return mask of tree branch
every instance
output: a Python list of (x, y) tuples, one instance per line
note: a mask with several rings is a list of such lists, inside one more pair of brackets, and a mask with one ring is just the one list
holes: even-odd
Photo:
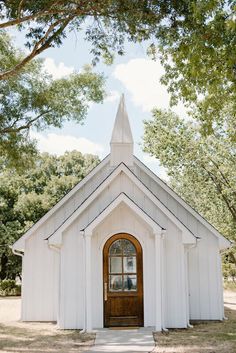
[(18, 16), (16, 19), (7, 21), (7, 22), (0, 23), (0, 28), (5, 28), (10, 27), (15, 25), (20, 24), (27, 21), (34, 20), (38, 18), (48, 16), (48, 15), (63, 14), (63, 13), (67, 14), (69, 13), (68, 10), (64, 10), (57, 8), (61, 1), (56, 1), (47, 9), (45, 9), (34, 14), (28, 15), (29, 16), (20, 17), (20, 12), (22, 8), (22, 3), (23, 5), (24, 0), (21, 0), (18, 9)]
[(38, 120), (43, 116), (52, 111), (52, 109), (46, 110), (48, 111), (43, 112), (37, 116), (26, 123), (26, 124), (16, 128), (13, 128), (14, 125), (11, 125), (11, 126), (4, 129), (0, 130), (0, 134), (12, 133), (16, 133), (21, 131), (22, 130), (26, 130), (30, 128), (34, 122)]
[[(20, 17), (20, 12), (16, 19), (11, 20), (1, 23), (0, 24), (0, 29), (6, 28), (9, 27), (23, 23), (28, 21), (35, 20), (38, 18), (45, 17), (51, 15), (66, 15), (64, 16), (72, 15), (73, 17), (81, 15), (88, 16), (94, 16), (94, 15), (99, 13), (99, 8), (95, 6), (90, 6), (90, 11), (86, 11), (82, 10), (80, 4), (75, 3), (76, 6), (80, 6), (79, 8), (77, 7), (73, 9), (68, 9), (58, 8), (58, 5), (62, 4), (62, 6), (65, 6), (65, 1), (57, 1), (53, 3), (49, 9), (46, 9), (33, 14), (22, 17)], [(20, 4), (18, 9), (18, 13), (21, 8), (21, 4)], [(83, 3), (86, 4), (86, 2)]]
[[(70, 16), (65, 20), (63, 21), (59, 20), (54, 23), (50, 25), (46, 33), (35, 45), (33, 49), (29, 55), (24, 58), (21, 62), (11, 69), (0, 73), (0, 80), (4, 80), (16, 74), (31, 60), (38, 55), (44, 50), (50, 47), (54, 39), (60, 34), (61, 34), (68, 24), (72, 19), (75, 16)], [(62, 23), (61, 27), (57, 30), (49, 37), (50, 33), (61, 23), (62, 21)]]
[(235, 221), (236, 221), (236, 210), (235, 208), (231, 206), (229, 201), (222, 191), (222, 189), (221, 185), (217, 182), (215, 177), (206, 167), (202, 165), (202, 168), (205, 170), (209, 177), (212, 181), (215, 186), (217, 191), (221, 197), (222, 197)]
[(230, 182), (228, 180), (221, 170), (219, 166), (213, 159), (209, 157), (210, 160), (214, 165), (219, 172), (221, 176), (224, 181), (224, 185), (227, 187), (231, 188)]

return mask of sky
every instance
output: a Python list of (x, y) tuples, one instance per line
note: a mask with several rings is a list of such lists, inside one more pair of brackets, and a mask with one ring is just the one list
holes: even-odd
[[(40, 133), (35, 131), (30, 135), (37, 140), (39, 150), (59, 155), (75, 149), (85, 153), (97, 154), (102, 160), (110, 151), (110, 141), (114, 122), (121, 94), (124, 93), (126, 105), (134, 141), (134, 154), (141, 160), (160, 177), (166, 180), (167, 176), (164, 168), (159, 166), (158, 160), (142, 152), (143, 120), (151, 119), (151, 110), (155, 107), (165, 109), (169, 109), (169, 95), (165, 86), (161, 85), (160, 79), (164, 72), (160, 62), (151, 60), (147, 57), (145, 44), (126, 44), (126, 52), (124, 56), (116, 56), (113, 65), (107, 66), (101, 62), (93, 69), (97, 72), (103, 72), (106, 78), (106, 87), (107, 97), (103, 104), (91, 104), (87, 117), (83, 125), (76, 124), (72, 122), (65, 123), (62, 129), (55, 128), (51, 128)], [(91, 63), (92, 57), (90, 53), (90, 44), (84, 41), (82, 35), (71, 31), (60, 47), (49, 49), (43, 52), (40, 57), (45, 59), (44, 63), (45, 69), (55, 78), (59, 78), (81, 69), (83, 65)], [(13, 37), (17, 46), (23, 48), (24, 39), (22, 35), (14, 32)], [(183, 116), (186, 112), (182, 104), (172, 109)]]

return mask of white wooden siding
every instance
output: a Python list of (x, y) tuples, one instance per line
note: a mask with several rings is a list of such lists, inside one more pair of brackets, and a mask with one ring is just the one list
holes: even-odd
[[(23, 288), (22, 319), (26, 321), (52, 321), (57, 320), (61, 328), (84, 328), (85, 311), (84, 244), (80, 232), (96, 217), (122, 192), (126, 193), (135, 203), (166, 230), (164, 245), (165, 252), (163, 261), (165, 270), (163, 281), (164, 287), (163, 292), (165, 296), (164, 304), (165, 322), (166, 327), (186, 327), (188, 320), (188, 313), (186, 292), (189, 280), (189, 291), (190, 319), (222, 319), (223, 315), (222, 306), (222, 291), (218, 239), (163, 189), (158, 185), (143, 171), (136, 167), (134, 172), (141, 180), (157, 197), (167, 207), (192, 231), (201, 238), (196, 247), (188, 250), (188, 276), (186, 276), (185, 257), (182, 241), (182, 231), (156, 205), (125, 173), (121, 172), (76, 219), (63, 233), (63, 241), (60, 256), (56, 251), (49, 249), (45, 240), (90, 194), (110, 173), (112, 169), (107, 165), (95, 175), (61, 207), (39, 227), (35, 233), (27, 240), (23, 265)], [(144, 320), (145, 326), (154, 326), (155, 298), (154, 265), (155, 261), (154, 238), (150, 227), (129, 209), (129, 207), (120, 205), (94, 230), (92, 241), (92, 248), (91, 261), (94, 290), (92, 294), (93, 327), (103, 327), (102, 270), (102, 255), (103, 245), (107, 237), (121, 231), (127, 232), (137, 237), (143, 247), (144, 291)]]
[[(159, 185), (143, 170), (135, 163), (135, 173), (138, 177), (170, 211), (174, 213), (184, 225), (190, 229), (195, 235), (201, 238), (196, 248), (190, 250), (188, 254), (189, 272), (188, 274), (190, 287), (190, 295), (189, 299), (190, 311), (190, 318), (193, 319), (207, 320), (214, 319), (223, 319), (222, 304), (222, 279), (220, 271), (220, 267), (219, 242), (216, 236), (213, 235), (211, 231), (197, 219), (187, 210), (171, 195)], [(162, 225), (166, 228), (168, 228), (163, 218), (163, 215), (159, 215), (159, 219)]]
[[(108, 163), (105, 167), (92, 177), (84, 186), (68, 199), (64, 205), (59, 208), (26, 240), (25, 253), (23, 263), (23, 284), (22, 311), (22, 320), (27, 321), (57, 321), (59, 288), (58, 280), (59, 272), (59, 254), (48, 248), (47, 242), (44, 239), (54, 232), (58, 227), (85, 199), (112, 171)], [(61, 286), (63, 281), (62, 277)]]
[[(82, 257), (83, 247), (76, 246), (76, 239), (82, 238), (79, 231), (92, 221), (100, 211), (102, 207), (104, 208), (123, 191), (129, 196), (146, 212), (158, 221), (160, 216), (165, 222), (165, 227), (167, 228), (166, 237), (165, 255), (167, 271), (166, 280), (167, 286), (166, 291), (169, 295), (166, 301), (166, 321), (169, 327), (186, 327), (186, 306), (183, 299), (185, 284), (185, 279), (182, 272), (182, 234), (174, 224), (169, 220), (165, 216), (147, 197), (144, 193), (137, 188), (126, 175), (122, 173), (114, 179), (104, 191), (97, 198), (75, 221), (64, 233), (63, 240), (61, 270), (61, 276), (63, 277), (72, 272), (75, 274), (76, 263), (76, 259)], [(127, 232), (137, 237), (140, 241), (143, 247), (144, 265), (144, 318), (145, 326), (153, 326), (155, 322), (154, 314), (155, 300), (154, 265), (155, 261), (154, 244), (154, 237), (149, 226), (140, 219), (126, 205), (120, 205), (101, 223), (93, 233), (92, 242), (92, 283), (96, 289), (93, 293), (92, 308), (93, 316), (92, 321), (93, 327), (103, 327), (102, 270), (102, 245), (106, 237), (121, 231)], [(83, 320), (85, 303), (83, 303), (80, 311), (75, 301), (77, 300), (82, 301), (82, 295), (76, 293), (76, 285), (70, 284), (71, 276), (67, 276), (66, 282), (61, 285), (62, 294), (60, 299), (63, 300), (61, 307), (67, 314), (65, 318), (62, 310), (60, 310), (61, 315), (60, 326), (64, 328), (75, 328), (82, 324)], [(79, 279), (75, 276), (72, 281), (79, 281), (81, 288), (84, 286), (81, 278)], [(77, 314), (70, 315), (71, 310), (77, 310)], [(62, 259), (67, 257), (71, 259), (67, 261)], [(77, 316), (81, 319), (78, 322)], [(173, 310), (174, 315), (170, 314)]]

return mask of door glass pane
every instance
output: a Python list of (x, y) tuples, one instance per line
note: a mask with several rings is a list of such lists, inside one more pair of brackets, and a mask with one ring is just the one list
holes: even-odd
[(110, 266), (110, 271), (108, 272), (113, 273), (122, 273), (122, 257), (117, 257), (113, 256), (109, 258)]
[(113, 243), (112, 244), (110, 247), (109, 252), (110, 255), (121, 255), (122, 253), (122, 240), (118, 240)]
[(123, 258), (124, 264), (124, 272), (127, 273), (136, 273), (136, 256), (131, 256), (133, 257), (125, 257)]
[(123, 254), (126, 255), (134, 255), (136, 254), (136, 250), (133, 244), (128, 240), (123, 240)]
[(109, 278), (109, 290), (112, 291), (122, 291), (122, 275), (110, 275)]
[(136, 291), (137, 289), (137, 276), (135, 275), (125, 275), (124, 278), (124, 291)]

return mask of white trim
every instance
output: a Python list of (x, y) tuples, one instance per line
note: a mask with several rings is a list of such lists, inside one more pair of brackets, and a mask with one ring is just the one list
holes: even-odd
[(161, 235), (163, 228), (159, 225), (151, 218), (125, 194), (121, 193), (117, 198), (110, 203), (108, 207), (104, 210), (84, 229), (86, 237), (88, 235), (86, 234), (91, 234), (96, 227), (98, 225), (122, 202), (124, 203), (134, 212), (150, 226), (152, 227), (153, 231), (157, 232)]
[(150, 199), (162, 212), (166, 214), (173, 223), (182, 231), (186, 232), (192, 239), (193, 243), (196, 243), (196, 238), (183, 223), (181, 223), (177, 217), (159, 200), (156, 197), (136, 176), (132, 173), (128, 167), (121, 163), (99, 186), (84, 202), (56, 231), (49, 237), (49, 242), (56, 243), (62, 243), (62, 232), (67, 229), (70, 224), (74, 222), (79, 215), (85, 210), (106, 187), (114, 178), (122, 172), (124, 172)]
[(23, 242), (31, 236), (47, 219), (51, 216), (66, 202), (82, 187), (84, 186), (86, 182), (98, 172), (107, 164), (109, 163), (110, 159), (110, 155), (108, 155), (89, 173), (79, 182), (75, 186), (70, 192), (69, 192), (54, 206), (38, 221), (20, 238), (13, 244), (13, 249), (23, 250), (25, 246)]
[(224, 303), (223, 290), (224, 292), (223, 284), (223, 280), (222, 269), (221, 256), (219, 251), (217, 254), (217, 264), (218, 280), (218, 284), (217, 288), (218, 292), (218, 298), (219, 302), (220, 314), (222, 320), (225, 318), (224, 313)]
[(184, 259), (184, 267), (185, 285), (185, 289), (186, 307), (186, 316), (187, 328), (190, 324), (190, 309), (189, 292), (189, 272), (188, 255), (188, 247), (184, 246), (184, 251), (183, 249), (184, 255), (183, 253)]
[(121, 227), (123, 228), (118, 228), (107, 234), (106, 235), (99, 244), (99, 249), (103, 251), (105, 244), (109, 238), (117, 234), (129, 234), (131, 235), (139, 241), (142, 247), (143, 250), (145, 246), (145, 244), (143, 238), (141, 237), (139, 233), (135, 233), (135, 236), (131, 230), (125, 227)]
[(158, 233), (154, 233), (155, 237), (155, 330), (158, 331), (162, 331), (163, 325), (163, 318), (162, 313), (163, 315), (162, 308), (162, 276), (162, 241), (163, 241), (162, 237), (160, 237)]
[(161, 238), (161, 281), (161, 288), (162, 306), (162, 330), (164, 331), (168, 331), (168, 329), (166, 327), (166, 268), (165, 264), (166, 256), (165, 236), (165, 232), (163, 232)]
[(86, 301), (85, 305), (86, 309), (85, 314), (86, 315), (85, 320), (85, 324), (86, 326), (84, 328), (86, 332), (92, 332), (92, 296), (91, 289), (92, 291), (91, 270), (91, 240), (92, 234), (90, 233), (91, 234), (87, 234), (84, 236), (85, 246), (85, 276), (86, 282), (85, 280)]
[(98, 187), (81, 205), (62, 225), (58, 227), (58, 229), (48, 238), (49, 242), (50, 242), (54, 241), (52, 240), (58, 238), (59, 242), (60, 243), (61, 243), (61, 239), (62, 233), (70, 224), (74, 222), (74, 221), (95, 199), (106, 187), (123, 169), (122, 166), (124, 164), (120, 164)]
[(221, 247), (221, 249), (226, 248), (231, 246), (231, 242), (228, 240), (221, 234), (209, 223), (198, 213), (190, 206), (177, 194), (165, 183), (145, 165), (135, 156), (134, 157), (134, 161), (138, 167), (146, 173), (162, 188), (169, 194), (182, 206), (189, 212), (199, 221), (218, 238), (220, 239)]

